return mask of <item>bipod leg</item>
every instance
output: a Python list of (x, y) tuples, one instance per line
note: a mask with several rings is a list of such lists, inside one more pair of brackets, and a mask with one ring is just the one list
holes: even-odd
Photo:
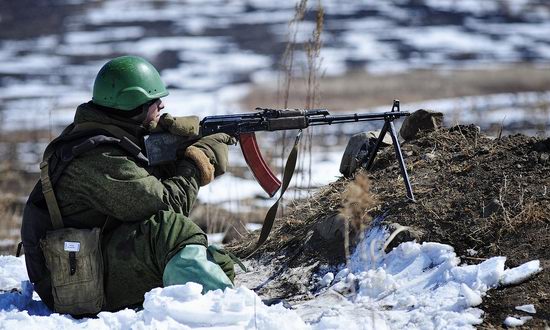
[(369, 157), (367, 162), (365, 166), (366, 169), (369, 170), (372, 168), (374, 160), (383, 140), (383, 139), (389, 128), (388, 121), (385, 121), (385, 123), (381, 131), (373, 149), (369, 153)]
[(407, 196), (411, 201), (415, 202), (415, 201), (411, 185), (402, 154), (400, 146), (394, 126), (393, 121), (386, 121), (386, 124), (389, 124), (389, 132), (392, 139), (395, 151), (396, 157), (398, 161), (407, 192)]

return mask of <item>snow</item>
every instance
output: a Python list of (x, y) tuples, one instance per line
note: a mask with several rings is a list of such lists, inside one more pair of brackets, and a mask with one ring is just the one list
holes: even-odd
[(4, 291), (6, 290), (10, 290), (14, 288), (20, 288), (20, 283), (28, 279), (24, 266), (24, 259), (11, 256), (0, 256), (0, 290)]
[(505, 319), (504, 324), (508, 327), (515, 327), (524, 325), (527, 321), (532, 319), (532, 317), (531, 316), (517, 317), (513, 317), (509, 316)]
[(511, 285), (520, 283), (524, 281), (533, 274), (539, 273), (542, 269), (540, 266), (540, 260), (534, 260), (512, 269), (506, 270), (501, 280), (501, 284), (506, 286), (507, 285)]
[(344, 268), (338, 272), (334, 278), (334, 280), (338, 282), (342, 280), (347, 277), (350, 272), (348, 268)]
[(332, 272), (328, 272), (328, 273), (324, 275), (320, 283), (320, 286), (324, 287), (328, 286), (332, 283), (334, 279), (334, 275)]
[(254, 181), (240, 178), (228, 173), (216, 179), (210, 184), (200, 190), (198, 195), (200, 200), (208, 203), (220, 205), (232, 201), (241, 200), (258, 196), (264, 196), (265, 194), (260, 186)]
[(134, 26), (136, 27), (128, 26), (127, 27), (115, 28), (104, 29), (99, 31), (78, 31), (70, 32), (65, 35), (65, 42), (73, 44), (99, 43), (108, 41), (119, 40), (123, 40), (129, 38), (137, 38), (142, 37), (145, 33), (145, 29), (142, 27)]
[(477, 306), (481, 304), (482, 303), (482, 299), (479, 293), (473, 291), (470, 287), (463, 283), (461, 283), (461, 293), (464, 297), (467, 305), (472, 306)]
[(535, 314), (536, 312), (536, 310), (533, 304), (525, 304), (527, 305), (516, 306), (515, 309), (521, 311), (532, 314)]
[[(29, 329), (38, 327), (45, 330), (64, 328), (105, 329), (143, 329), (147, 328), (176, 329), (395, 329), (407, 328), (428, 329), (468, 329), (482, 322), (483, 311), (478, 308), (488, 290), (510, 283), (516, 284), (541, 271), (538, 260), (531, 261), (512, 269), (505, 269), (505, 257), (493, 257), (477, 265), (461, 265), (451, 246), (432, 242), (404, 242), (388, 253), (383, 252), (383, 246), (389, 234), (385, 228), (377, 226), (368, 231), (364, 239), (353, 253), (349, 267), (342, 266), (335, 276), (333, 272), (326, 272), (319, 282), (320, 290), (313, 299), (295, 306), (293, 310), (286, 309), (281, 305), (265, 306), (256, 293), (246, 287), (237, 285), (236, 289), (217, 290), (203, 294), (201, 285), (194, 283), (154, 289), (146, 293), (142, 311), (127, 309), (113, 313), (101, 312), (96, 319), (75, 319), (68, 316), (50, 312), (33, 292), (25, 271), (24, 257), (0, 256), (0, 288), (6, 292), (0, 294), (0, 329)], [(508, 317), (504, 323), (508, 326), (516, 326), (524, 323), (532, 317)], [(523, 305), (515, 309), (534, 313), (534, 305)], [(9, 292), (13, 288), (21, 292)]]
[[(443, 244), (427, 242), (421, 244), (414, 242), (403, 243), (387, 254), (383, 253), (381, 249), (389, 234), (382, 228), (378, 227), (371, 230), (352, 256), (350, 268), (342, 268), (337, 275), (338, 281), (334, 281), (331, 287), (314, 300), (297, 307), (298, 311), (306, 320), (312, 321), (320, 318), (319, 324), (323, 324), (325, 317), (335, 324), (348, 318), (368, 322), (375, 320), (375, 328), (389, 328), (393, 329), (410, 328), (430, 329), (435, 328), (451, 329), (470, 328), (482, 322), (483, 311), (477, 308), (488, 290), (497, 287), (507, 273), (523, 274), (517, 278), (525, 279), (539, 272), (528, 263), (516, 268), (505, 270), (505, 257), (496, 257), (489, 259), (478, 265), (461, 265), (452, 247)], [(315, 312), (316, 304), (330, 296), (331, 292), (337, 292), (354, 304), (325, 304), (331, 307), (329, 311)]]
[(271, 307), (265, 306), (254, 292), (242, 286), (236, 289), (227, 289), (223, 292), (219, 290), (209, 292), (204, 295), (201, 294), (202, 286), (195, 283), (154, 289), (145, 294), (144, 310), (140, 317), (150, 324), (154, 321), (168, 322), (178, 324), (183, 324), (192, 328), (215, 327), (222, 328), (226, 327), (259, 328), (263, 329), (292, 328), (305, 328), (305, 325), (293, 311), (285, 309), (282, 305)]
[(494, 2), (473, 0), (464, 0), (460, 1), (446, 0), (430, 0), (426, 1), (429, 6), (435, 8), (451, 10), (459, 12), (471, 12), (477, 14), (481, 14), (496, 11), (498, 8), (498, 4)]
[(0, 294), (0, 329), (29, 329), (39, 327), (44, 330), (52, 329), (77, 327), (87, 329), (142, 329), (146, 328), (177, 329), (192, 329), (196, 328), (205, 329), (279, 329), (283, 328), (304, 329), (308, 328), (295, 312), (284, 308), (281, 304), (268, 307), (262, 303), (261, 299), (252, 291), (244, 287), (233, 289), (211, 291), (205, 294), (201, 294), (202, 288), (200, 284), (190, 283), (162, 288), (156, 288), (145, 294), (145, 300), (141, 311), (126, 309), (115, 313), (105, 312), (98, 313), (98, 319), (88, 319), (76, 320), (68, 316), (48, 313), (41, 301), (31, 300), (32, 286), (25, 280), (22, 294), (14, 293)]

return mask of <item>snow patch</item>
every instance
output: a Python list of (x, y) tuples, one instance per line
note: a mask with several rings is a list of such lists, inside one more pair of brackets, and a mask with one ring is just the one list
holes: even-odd
[(29, 279), (25, 270), (25, 264), (24, 257), (19, 258), (12, 256), (0, 256), (0, 291), (8, 291), (12, 289), (21, 289), (21, 282)]
[(269, 307), (263, 304), (260, 298), (252, 291), (244, 287), (233, 289), (211, 291), (203, 295), (201, 294), (202, 288), (201, 284), (190, 283), (162, 288), (156, 288), (145, 294), (145, 299), (142, 311), (127, 309), (115, 313), (107, 312), (99, 313), (97, 319), (86, 319), (76, 320), (69, 316), (49, 312), (43, 303), (32, 299), (32, 285), (25, 280), (22, 293), (0, 294), (0, 329), (29, 329), (39, 328), (45, 330), (50, 329), (54, 330), (62, 328), (105, 329), (141, 329), (145, 328), (164, 329), (267, 329), (308, 329), (309, 327), (301, 320), (296, 312), (286, 309), (280, 304)]
[(532, 319), (532, 317), (530, 316), (518, 317), (520, 318), (508, 316), (505, 320), (504, 323), (507, 327), (515, 327), (524, 325), (527, 321)]
[(518, 310), (528, 313), (535, 314), (536, 312), (536, 310), (533, 304), (525, 304), (527, 305), (516, 306), (515, 309)]
[(501, 280), (501, 284), (505, 286), (510, 285), (517, 284), (522, 282), (536, 274), (542, 271), (539, 260), (534, 260), (523, 264), (515, 268), (510, 269), (506, 270)]
[(333, 281), (334, 279), (334, 275), (332, 272), (328, 272), (328, 273), (324, 275), (320, 282), (320, 285), (323, 287), (329, 286)]

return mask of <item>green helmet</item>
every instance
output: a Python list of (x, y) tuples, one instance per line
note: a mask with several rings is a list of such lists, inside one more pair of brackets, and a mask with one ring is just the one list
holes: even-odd
[(133, 56), (122, 56), (111, 60), (102, 67), (96, 77), (94, 84), (92, 101), (96, 104), (107, 107), (123, 110), (132, 110), (145, 103), (168, 95), (168, 91), (163, 83), (157, 70), (147, 61), (141, 57)]

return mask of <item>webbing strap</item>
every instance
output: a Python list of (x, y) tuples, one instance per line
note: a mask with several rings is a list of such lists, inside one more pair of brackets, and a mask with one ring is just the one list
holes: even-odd
[(49, 173), (48, 158), (47, 160), (42, 161), (40, 165), (41, 175), (40, 175), (42, 187), (42, 191), (47, 204), (48, 210), (52, 224), (54, 229), (60, 229), (64, 227), (59, 207), (54, 193), (52, 184), (49, 177)]
[(257, 243), (254, 249), (247, 257), (248, 258), (254, 254), (259, 248), (267, 239), (270, 233), (274, 223), (277, 213), (278, 208), (283, 196), (289, 185), (295, 170), (297, 160), (298, 150), (298, 146), (302, 131), (301, 129), (296, 137), (294, 145), (290, 153), (285, 165), (280, 195), (276, 202), (274, 203), (268, 211), (264, 220), (261, 233)]

